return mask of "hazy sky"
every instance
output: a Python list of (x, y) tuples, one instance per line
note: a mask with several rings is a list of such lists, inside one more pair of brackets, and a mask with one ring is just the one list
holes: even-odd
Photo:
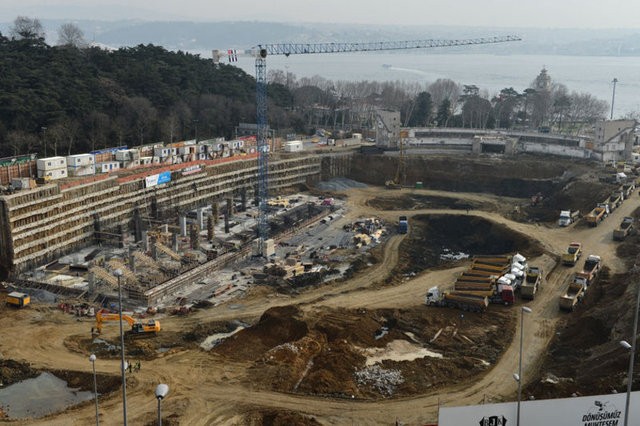
[(320, 22), (407, 25), (452, 25), (508, 27), (599, 28), (640, 28), (640, 1), (635, 0), (401, 0), (326, 0), (314, 2), (303, 0), (57, 0), (1, 0), (0, 21), (12, 21), (18, 14), (43, 19), (126, 19), (165, 20), (169, 19), (207, 21), (234, 20), (253, 20), (277, 22)]

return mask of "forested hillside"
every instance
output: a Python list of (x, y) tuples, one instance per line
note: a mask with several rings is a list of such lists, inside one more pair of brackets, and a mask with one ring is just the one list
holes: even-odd
[[(109, 146), (134, 145), (159, 141), (167, 142), (197, 137), (231, 136), (238, 122), (255, 122), (255, 80), (238, 68), (227, 65), (217, 65), (196, 55), (168, 51), (161, 47), (146, 45), (109, 51), (95, 47), (49, 46), (39, 37), (17, 39), (0, 36), (0, 156), (12, 155), (39, 151), (42, 156), (45, 141), (51, 155), (54, 149), (60, 154), (71, 152), (84, 152)], [(270, 85), (273, 115), (281, 112), (279, 104), (289, 105), (292, 94), (281, 85)], [(279, 121), (286, 121), (286, 113)]]

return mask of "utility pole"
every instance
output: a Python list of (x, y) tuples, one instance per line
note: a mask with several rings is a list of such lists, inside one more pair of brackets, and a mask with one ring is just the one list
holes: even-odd
[(613, 86), (613, 90), (611, 107), (610, 120), (614, 119), (613, 118), (613, 116), (615, 97), (616, 85), (618, 81), (617, 77), (612, 80)]

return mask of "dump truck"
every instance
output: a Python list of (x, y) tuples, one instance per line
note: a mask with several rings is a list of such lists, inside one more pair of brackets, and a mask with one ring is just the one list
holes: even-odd
[(407, 234), (408, 232), (408, 221), (407, 216), (401, 216), (399, 217), (398, 228), (398, 232), (401, 234)]
[(428, 306), (435, 306), (452, 307), (466, 311), (479, 312), (485, 311), (489, 303), (488, 298), (460, 292), (440, 292), (439, 288), (436, 286), (429, 289), (425, 298), (425, 304)]
[(581, 301), (584, 295), (584, 287), (581, 283), (573, 282), (569, 284), (569, 285), (564, 295), (560, 296), (559, 305), (561, 310), (569, 311), (573, 311), (578, 303)]
[(587, 222), (590, 226), (595, 227), (609, 214), (609, 209), (608, 205), (604, 204), (598, 204), (598, 206), (591, 211), (585, 218)]
[(633, 217), (624, 217), (618, 228), (613, 231), (613, 241), (622, 241), (633, 231), (633, 227), (634, 219)]
[[(145, 322), (140, 322), (128, 315), (122, 313), (122, 320), (125, 321), (130, 325), (131, 329), (126, 332), (127, 337), (131, 337), (152, 336), (161, 330), (160, 323), (159, 321), (151, 319)], [(96, 335), (102, 333), (103, 322), (110, 321), (119, 321), (120, 317), (120, 313), (110, 313), (100, 309), (96, 314), (96, 325), (93, 331)]]
[(626, 200), (627, 199), (632, 195), (632, 194), (636, 186), (634, 181), (627, 183), (622, 185), (622, 189)]
[(542, 270), (538, 267), (534, 266), (530, 266), (527, 271), (524, 282), (522, 284), (520, 292), (521, 298), (524, 299), (533, 300), (541, 284), (542, 280)]
[(22, 308), (30, 304), (30, 297), (28, 294), (19, 292), (9, 292), (6, 297), (6, 304), (13, 307)]
[(567, 265), (572, 266), (576, 264), (582, 254), (582, 247), (581, 243), (577, 242), (571, 242), (568, 247), (566, 252), (562, 254), (561, 258), (563, 265)]
[(612, 192), (608, 199), (603, 203), (609, 207), (609, 211), (613, 211), (614, 210), (621, 205), (624, 200), (624, 196), (622, 191), (621, 190), (617, 190)]
[(565, 227), (577, 221), (580, 216), (580, 210), (562, 210), (559, 217), (558, 222), (559, 227)]
[(578, 278), (583, 278), (585, 288), (592, 284), (597, 277), (601, 269), (601, 257), (596, 255), (589, 255), (586, 259), (582, 271), (575, 274), (576, 278), (575, 282), (578, 281)]

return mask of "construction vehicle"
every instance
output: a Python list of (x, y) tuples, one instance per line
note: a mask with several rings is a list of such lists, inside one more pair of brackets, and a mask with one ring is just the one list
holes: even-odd
[(618, 228), (613, 231), (613, 241), (623, 241), (626, 237), (628, 235), (633, 231), (633, 227), (634, 217), (624, 217), (621, 223)]
[(564, 295), (560, 296), (559, 305), (561, 310), (569, 311), (573, 311), (578, 303), (581, 301), (584, 296), (584, 292), (585, 290), (583, 285), (574, 281), (575, 282), (570, 283), (567, 290)]
[(613, 191), (607, 200), (601, 204), (604, 204), (608, 206), (610, 212), (614, 210), (619, 206), (621, 205), (624, 200), (624, 197), (623, 192), (620, 188), (619, 190)]
[(407, 216), (401, 216), (399, 217), (398, 228), (398, 232), (401, 234), (407, 234), (408, 232), (408, 221)]
[(585, 217), (587, 222), (590, 226), (595, 227), (610, 213), (609, 206), (606, 204), (599, 203), (597, 207), (595, 208)]
[(575, 281), (579, 281), (584, 284), (585, 288), (592, 284), (597, 277), (601, 269), (602, 262), (600, 256), (594, 255), (589, 255), (586, 259), (583, 268), (581, 272), (576, 273), (575, 277)]
[(622, 185), (622, 189), (625, 199), (628, 199), (632, 194), (636, 186), (635, 187), (635, 182), (632, 181), (628, 183)]
[(21, 308), (25, 307), (30, 304), (30, 297), (28, 294), (19, 292), (12, 292), (7, 294), (6, 298), (6, 302), (8, 306), (12, 306), (14, 307)]
[(580, 216), (580, 211), (578, 210), (564, 210), (560, 212), (560, 215), (558, 220), (558, 224), (560, 227), (564, 227), (568, 226), (576, 221)]
[(446, 292), (442, 293), (437, 286), (436, 286), (429, 289), (425, 298), (425, 304), (428, 306), (434, 306), (451, 307), (463, 310), (463, 311), (480, 312), (485, 311), (488, 306), (489, 302), (487, 297), (479, 296), (461, 292)]
[[(152, 336), (161, 330), (159, 321), (151, 319), (146, 322), (140, 322), (128, 315), (122, 313), (122, 319), (129, 324), (131, 329), (125, 333), (129, 337)], [(100, 334), (102, 331), (103, 322), (110, 321), (119, 321), (121, 315), (117, 313), (110, 313), (100, 309), (96, 314), (96, 325), (94, 329), (95, 333)]]
[(568, 245), (567, 252), (562, 254), (561, 260), (563, 265), (574, 266), (582, 255), (582, 247), (581, 243), (577, 242), (573, 242)]
[(533, 300), (542, 282), (542, 272), (541, 268), (534, 266), (530, 266), (527, 271), (524, 282), (522, 284), (520, 291), (521, 298), (524, 299)]

